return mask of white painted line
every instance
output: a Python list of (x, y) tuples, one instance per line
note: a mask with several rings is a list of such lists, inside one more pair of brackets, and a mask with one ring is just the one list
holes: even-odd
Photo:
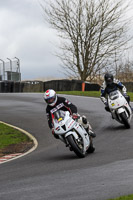
[[(75, 97), (86, 98), (99, 99), (100, 99), (100, 96), (98, 97), (85, 96), (72, 95), (64, 94), (58, 94), (56, 95), (66, 96), (70, 97), (69, 96)], [(129, 102), (133, 103), (132, 101)]]
[[(35, 137), (33, 136), (28, 132), (22, 129), (17, 127), (4, 122), (0, 121), (0, 123), (2, 123), (11, 127), (18, 130), (23, 133), (27, 135), (32, 141), (33, 139), (34, 146), (28, 151), (24, 153), (20, 153), (10, 154), (7, 156), (12, 156), (12, 158), (8, 159), (4, 159), (4, 156), (0, 159), (0, 164), (2, 164), (6, 162), (8, 162), (12, 160), (14, 160), (18, 158), (22, 157), (30, 153), (36, 149), (38, 145), (38, 143)], [(2, 159), (4, 161), (1, 162)]]
[(82, 98), (86, 98), (99, 99), (100, 97), (101, 96), (97, 97), (86, 96), (74, 95), (62, 94), (58, 94), (56, 95), (64, 96), (68, 96), (69, 98), (69, 96)]

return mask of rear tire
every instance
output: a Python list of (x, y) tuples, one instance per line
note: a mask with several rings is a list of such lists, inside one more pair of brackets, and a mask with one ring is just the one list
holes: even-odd
[(81, 144), (80, 143), (80, 147), (78, 143), (73, 136), (74, 135), (69, 135), (67, 138), (68, 142), (70, 145), (72, 149), (79, 158), (84, 158), (85, 157), (85, 153), (83, 149), (83, 145)]
[(130, 124), (129, 123), (126, 115), (124, 111), (123, 113), (120, 114), (120, 116), (122, 120), (123, 123), (128, 130), (130, 128)]
[(89, 148), (88, 147), (87, 153), (93, 153), (95, 150), (95, 146), (94, 148), (92, 141)]

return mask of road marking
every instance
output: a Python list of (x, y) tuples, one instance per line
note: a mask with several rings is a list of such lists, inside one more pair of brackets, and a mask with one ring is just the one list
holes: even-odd
[(28, 132), (22, 129), (17, 127), (4, 122), (0, 121), (0, 123), (2, 123), (11, 127), (20, 131), (25, 134), (32, 140), (33, 140), (34, 145), (33, 146), (30, 150), (24, 153), (19, 153), (11, 154), (4, 156), (0, 158), (0, 164), (11, 161), (26, 155), (30, 153), (36, 149), (38, 145), (38, 142), (35, 137)]
[(16, 154), (11, 154), (7, 156), (0, 157), (0, 164), (6, 161), (8, 161), (8, 160), (18, 156), (22, 155), (22, 153), (18, 153)]

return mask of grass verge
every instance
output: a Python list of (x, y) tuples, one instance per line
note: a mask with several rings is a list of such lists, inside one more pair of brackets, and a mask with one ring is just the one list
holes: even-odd
[(9, 145), (12, 144), (17, 144), (19, 143), (28, 141), (29, 142), (30, 140), (28, 136), (22, 133), (18, 130), (8, 126), (4, 124), (0, 123), (0, 149), (4, 148)]
[(133, 200), (133, 195), (132, 194), (127, 196), (123, 196), (113, 199), (107, 199), (110, 200)]
[[(61, 94), (72, 95), (84, 96), (91, 97), (96, 97), (100, 98), (100, 91), (83, 91), (85, 92), (79, 91), (57, 91), (57, 94)], [(132, 92), (128, 92), (129, 97), (130, 95), (130, 100), (133, 101), (133, 93)]]
[(24, 152), (28, 149), (33, 145), (33, 141), (26, 135), (18, 130), (11, 127), (2, 123), (0, 123), (0, 156), (3, 156), (10, 153), (20, 153)]

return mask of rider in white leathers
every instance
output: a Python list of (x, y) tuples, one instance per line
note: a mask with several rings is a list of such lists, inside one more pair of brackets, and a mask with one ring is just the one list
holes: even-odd
[(106, 73), (104, 77), (104, 81), (101, 87), (101, 99), (102, 101), (105, 105), (105, 110), (109, 112), (110, 112), (109, 106), (108, 105), (107, 98), (106, 98), (109, 93), (118, 89), (121, 90), (122, 93), (125, 97), (128, 103), (130, 103), (130, 98), (127, 94), (127, 90), (125, 86), (118, 80), (114, 78), (112, 74), (108, 73)]

